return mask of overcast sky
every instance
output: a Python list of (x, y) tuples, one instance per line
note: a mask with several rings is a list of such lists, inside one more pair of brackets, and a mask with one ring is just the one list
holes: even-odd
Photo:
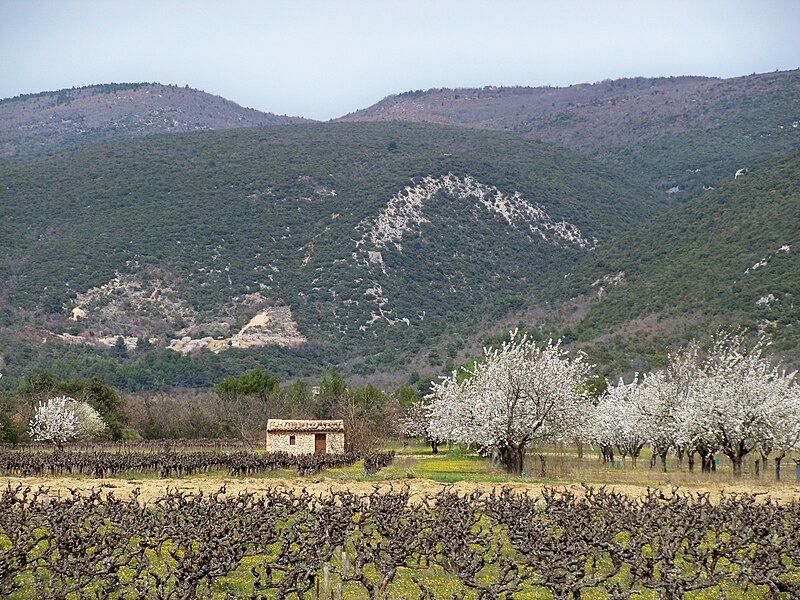
[(0, 0), (0, 97), (100, 83), (149, 81), (194, 87), (264, 111), (323, 119), (333, 118), (374, 103), (389, 94), (415, 89), (496, 85), (558, 86), (632, 76), (707, 75), (727, 77), (800, 67), (800, 0), (711, 1), (497, 0), (340, 0), (182, 1), (159, 0)]

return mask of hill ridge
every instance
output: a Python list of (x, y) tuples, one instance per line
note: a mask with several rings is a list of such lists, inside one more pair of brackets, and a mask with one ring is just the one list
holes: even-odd
[(391, 95), (372, 105), (339, 118), (344, 121), (423, 121), (481, 129), (512, 131), (530, 138), (562, 145), (625, 171), (629, 176), (669, 196), (672, 201), (686, 201), (733, 177), (737, 170), (800, 149), (800, 69), (721, 79), (709, 77), (631, 78), (560, 87), (532, 87), (434, 88)]
[(139, 137), (157, 134), (248, 127), (282, 125), (313, 122), (306, 118), (282, 116), (243, 107), (228, 99), (192, 88), (145, 82), (140, 83), (101, 84), (23, 95), (0, 100), (0, 157), (19, 156), (56, 151), (83, 144), (114, 139)]
[[(658, 323), (665, 323), (670, 335), (684, 343), (690, 335), (706, 335), (718, 327), (738, 328), (770, 333), (774, 340), (773, 349), (794, 365), (800, 364), (800, 334), (797, 308), (800, 284), (800, 153), (768, 162), (682, 206), (663, 213), (635, 229), (613, 239), (580, 261), (568, 278), (551, 283), (564, 297), (583, 298), (589, 303), (582, 306), (578, 322), (568, 327), (565, 336), (585, 343), (617, 348), (616, 359), (632, 360), (634, 352), (655, 362), (664, 358), (663, 349), (653, 351), (653, 340), (667, 334)], [(632, 322), (651, 321), (643, 331), (631, 327)], [(621, 367), (620, 362), (614, 367), (635, 370), (631, 363)], [(688, 333), (677, 333), (684, 327)]]

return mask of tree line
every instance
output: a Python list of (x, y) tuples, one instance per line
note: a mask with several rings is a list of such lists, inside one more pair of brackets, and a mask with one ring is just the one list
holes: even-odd
[(596, 374), (585, 353), (567, 351), (558, 340), (541, 344), (515, 331), (499, 345), (485, 349), (482, 356), (430, 385), (430, 393), (421, 400), (419, 390), (405, 385), (388, 394), (370, 383), (354, 389), (333, 369), (314, 388), (301, 381), (282, 386), (277, 378), (259, 369), (221, 380), (213, 390), (175, 398), (170, 395), (124, 397), (98, 379), (58, 383), (44, 373), (27, 378), (25, 389), (15, 397), (6, 397), (0, 421), (6, 441), (34, 439), (63, 443), (34, 432), (33, 426), (45, 400), (64, 398), (66, 413), (83, 410), (84, 418), (95, 413), (106, 427), (91, 430), (109, 439), (162, 438), (168, 437), (257, 439), (269, 417), (343, 419), (347, 433), (345, 451), (365, 453), (377, 450), (385, 440), (405, 436), (427, 440), (434, 452), (442, 442), (469, 444), (498, 459), (509, 473), (520, 475), (529, 447), (550, 444), (588, 444), (599, 449), (608, 462), (616, 456), (635, 465), (645, 445), (652, 450), (651, 467), (657, 462), (666, 470), (668, 454), (694, 469), (698, 460), (703, 471), (714, 470), (719, 454), (730, 458), (735, 475), (741, 475), (744, 458), (756, 454), (759, 469), (766, 469), (768, 457), (774, 458), (778, 477), (782, 460), (800, 447), (800, 387), (796, 373), (781, 369), (762, 337), (751, 347), (740, 333), (720, 333), (705, 344), (694, 341), (668, 356), (667, 367), (614, 384)]
[(613, 384), (591, 375), (592, 368), (583, 352), (570, 353), (557, 342), (538, 344), (531, 338), (515, 331), (500, 347), (485, 349), (482, 358), (434, 384), (431, 393), (409, 411), (404, 422), (406, 433), (429, 441), (433, 449), (445, 440), (474, 445), (497, 456), (506, 470), (515, 475), (522, 473), (526, 451), (531, 446), (550, 443), (591, 444), (600, 448), (606, 460), (613, 460), (614, 450), (635, 462), (646, 444), (665, 471), (668, 453), (687, 459), (691, 471), (698, 456), (704, 471), (715, 469), (715, 456), (722, 453), (732, 461), (734, 475), (741, 475), (744, 458), (755, 451), (764, 467), (770, 454), (774, 457), (779, 478), (781, 460), (800, 447), (800, 387), (796, 373), (781, 369), (766, 351), (767, 343), (763, 338), (750, 348), (741, 335), (721, 332), (705, 346), (695, 340), (669, 356), (666, 368)]
[(224, 438), (246, 440), (252, 447), (262, 441), (268, 418), (296, 418), (343, 419), (347, 433), (345, 451), (367, 453), (380, 449), (384, 439), (399, 436), (397, 423), (403, 411), (420, 397), (416, 388), (403, 386), (388, 393), (371, 384), (352, 388), (337, 371), (331, 370), (317, 386), (312, 387), (300, 380), (284, 385), (266, 371), (255, 369), (238, 376), (224, 378), (211, 390), (131, 395), (119, 392), (99, 379), (60, 382), (45, 373), (29, 376), (21, 392), (0, 397), (0, 441), (11, 443), (31, 441), (49, 442), (60, 448), (72, 442), (88, 441), (178, 438)]

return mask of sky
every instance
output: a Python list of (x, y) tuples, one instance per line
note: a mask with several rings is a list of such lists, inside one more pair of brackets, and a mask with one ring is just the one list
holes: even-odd
[(100, 83), (155, 82), (193, 87), (263, 111), (326, 120), (372, 105), (387, 95), (416, 89), (496, 86), (559, 86), (626, 77), (696, 75), (727, 77), (800, 68), (800, 0), (347, 0), (331, 1), (319, 0), (0, 0), (0, 98)]

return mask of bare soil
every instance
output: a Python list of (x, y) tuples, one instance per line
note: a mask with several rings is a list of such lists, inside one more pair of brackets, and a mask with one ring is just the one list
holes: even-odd
[[(140, 500), (148, 502), (163, 495), (168, 490), (178, 489), (190, 494), (202, 493), (206, 495), (216, 492), (224, 486), (228, 494), (236, 494), (243, 491), (263, 492), (276, 488), (298, 491), (304, 489), (315, 495), (324, 496), (335, 491), (347, 491), (368, 496), (374, 489), (383, 490), (398, 489), (408, 487), (414, 497), (420, 498), (433, 496), (444, 488), (449, 488), (458, 493), (469, 494), (476, 491), (486, 493), (504, 488), (510, 488), (521, 493), (537, 495), (545, 488), (566, 489), (580, 496), (584, 490), (581, 483), (553, 484), (509, 482), (504, 483), (484, 482), (461, 482), (453, 484), (444, 484), (427, 479), (397, 480), (380, 482), (348, 481), (321, 478), (289, 478), (285, 479), (188, 477), (181, 479), (146, 479), (138, 480), (110, 479), (90, 479), (29, 477), (25, 478), (0, 477), (0, 487), (23, 485), (35, 490), (41, 486), (47, 488), (52, 497), (63, 497), (69, 495), (71, 490), (88, 491), (99, 489), (120, 498), (128, 498), (133, 490), (140, 489)], [(708, 493), (713, 501), (723, 494), (754, 493), (781, 503), (800, 501), (800, 484), (788, 483), (760, 485), (749, 482), (734, 483), (723, 482), (689, 486), (682, 488), (671, 485), (653, 487), (668, 496), (680, 491), (694, 494)], [(633, 497), (643, 496), (648, 488), (642, 485), (610, 484), (605, 488)]]

